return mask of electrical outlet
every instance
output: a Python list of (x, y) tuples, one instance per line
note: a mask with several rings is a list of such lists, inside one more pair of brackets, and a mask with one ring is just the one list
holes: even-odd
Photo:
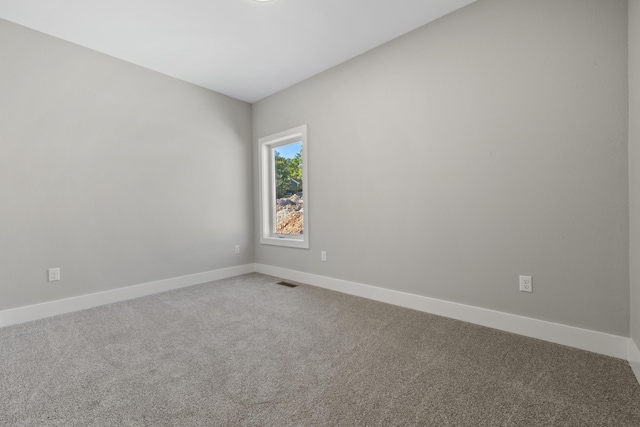
[(60, 268), (52, 268), (48, 269), (48, 281), (59, 281), (60, 279)]
[(321, 261), (325, 262), (327, 261), (326, 252), (327, 251), (321, 251)]
[(532, 292), (532, 277), (530, 276), (526, 276), (520, 275), (519, 278), (519, 290), (522, 292)]
[(235, 245), (235, 253), (238, 254), (240, 253), (240, 245)]

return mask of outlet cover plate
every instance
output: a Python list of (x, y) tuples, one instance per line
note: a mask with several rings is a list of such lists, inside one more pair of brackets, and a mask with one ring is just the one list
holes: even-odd
[(50, 282), (55, 281), (59, 281), (60, 279), (60, 268), (52, 268), (48, 269), (48, 279)]
[(532, 276), (528, 276), (520, 275), (519, 278), (519, 290), (522, 292), (527, 292), (531, 293), (532, 291)]

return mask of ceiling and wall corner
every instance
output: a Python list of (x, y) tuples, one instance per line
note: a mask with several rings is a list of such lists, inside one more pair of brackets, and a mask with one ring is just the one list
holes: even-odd
[(27, 27), (247, 102), (254, 102), (347, 60), (475, 1), (471, 0), (280, 0), (262, 3), (251, 0), (114, 0), (106, 2), (79, 0), (1, 0), (0, 17)]

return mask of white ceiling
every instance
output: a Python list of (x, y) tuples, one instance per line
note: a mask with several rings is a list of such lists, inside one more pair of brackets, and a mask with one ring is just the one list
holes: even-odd
[(39, 31), (248, 102), (254, 102), (358, 55), (466, 5), (476, 0), (274, 0), (269, 3), (252, 0), (0, 0), (0, 17)]

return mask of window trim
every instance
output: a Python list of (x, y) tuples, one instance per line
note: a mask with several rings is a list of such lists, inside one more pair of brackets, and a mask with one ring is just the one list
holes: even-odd
[[(308, 153), (307, 146), (307, 124), (264, 137), (258, 138), (259, 150), (260, 228), (260, 243), (263, 244), (308, 249), (309, 245), (309, 192), (308, 188), (309, 176), (307, 164)], [(303, 191), (304, 226), (303, 233), (299, 235), (287, 234), (276, 234), (273, 230), (275, 210), (275, 167), (272, 153), (275, 148), (300, 141), (302, 145)]]

